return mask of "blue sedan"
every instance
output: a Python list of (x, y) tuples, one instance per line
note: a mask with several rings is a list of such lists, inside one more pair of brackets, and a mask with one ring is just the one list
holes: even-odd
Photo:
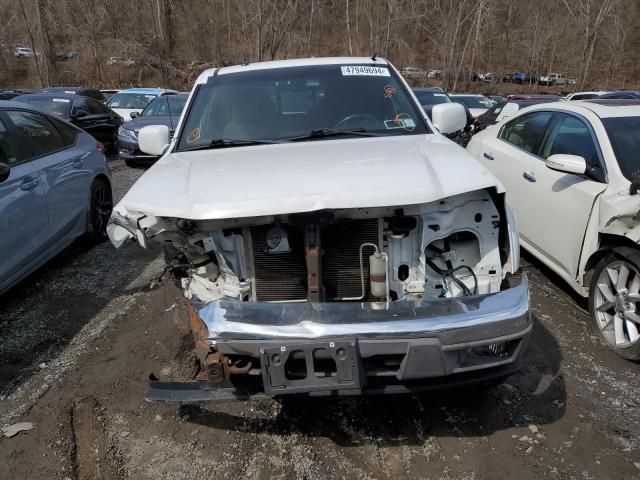
[(61, 119), (18, 102), (0, 101), (0, 295), (65, 248), (76, 238), (84, 234), (99, 242), (105, 238), (105, 230), (112, 208), (111, 173), (103, 154), (104, 146), (87, 133)]

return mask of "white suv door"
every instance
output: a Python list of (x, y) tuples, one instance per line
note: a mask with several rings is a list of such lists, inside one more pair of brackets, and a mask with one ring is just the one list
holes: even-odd
[[(573, 279), (577, 278), (578, 265), (586, 228), (596, 197), (606, 188), (601, 155), (591, 128), (585, 120), (573, 115), (543, 111), (536, 111), (517, 117), (502, 128), (497, 137), (490, 137), (484, 142), (481, 160), (491, 169), (507, 188), (509, 199), (517, 216), (522, 244), (551, 267)], [(589, 165), (590, 175), (576, 175), (556, 171), (546, 167), (544, 160), (553, 154), (562, 153), (583, 156)]]

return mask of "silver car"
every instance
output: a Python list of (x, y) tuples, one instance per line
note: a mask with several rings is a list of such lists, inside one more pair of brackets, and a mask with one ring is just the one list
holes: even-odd
[(97, 242), (105, 238), (105, 227), (112, 209), (111, 173), (103, 153), (104, 147), (91, 136), (67, 122), (22, 103), (0, 101), (0, 295), (61, 251), (76, 238), (87, 233)]

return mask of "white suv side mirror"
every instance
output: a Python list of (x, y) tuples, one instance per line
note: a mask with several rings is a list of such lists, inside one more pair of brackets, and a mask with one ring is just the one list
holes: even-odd
[(581, 156), (565, 154), (555, 154), (550, 156), (545, 160), (545, 164), (548, 168), (562, 172), (583, 175), (586, 171), (586, 160)]
[(451, 134), (462, 130), (466, 127), (467, 121), (466, 111), (462, 105), (457, 103), (445, 103), (434, 105), (432, 111), (432, 122), (441, 134)]
[(138, 135), (138, 141), (140, 150), (146, 154), (159, 156), (164, 154), (170, 143), (169, 136), (169, 127), (162, 125), (149, 125), (151, 126), (146, 126), (140, 129)]

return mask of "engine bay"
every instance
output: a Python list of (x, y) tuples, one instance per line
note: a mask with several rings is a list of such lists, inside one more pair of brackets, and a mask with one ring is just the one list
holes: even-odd
[(506, 223), (490, 191), (478, 190), (426, 204), (394, 207), (329, 210), (261, 217), (218, 220), (159, 219), (144, 229), (146, 237), (163, 243), (167, 251), (167, 265), (179, 283), (186, 297), (202, 304), (223, 298), (256, 302), (325, 302), (348, 301), (384, 302), (430, 298), (446, 298), (498, 292), (504, 276)]

